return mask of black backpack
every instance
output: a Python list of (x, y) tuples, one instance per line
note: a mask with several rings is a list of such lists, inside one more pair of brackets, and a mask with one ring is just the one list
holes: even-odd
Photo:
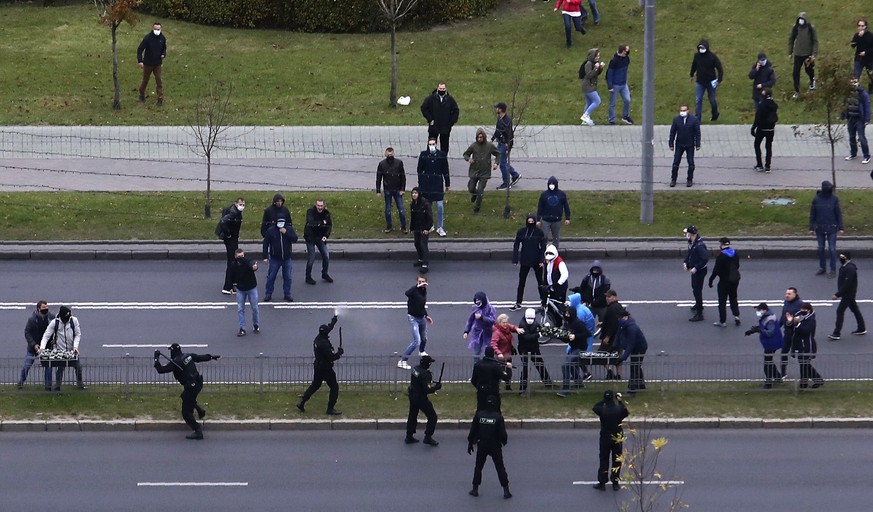
[(222, 221), (225, 216), (231, 212), (232, 205), (222, 208), (221, 213), (221, 217), (217, 224), (214, 232), (217, 237), (222, 240), (226, 238), (226, 234), (224, 230), (223, 222)]

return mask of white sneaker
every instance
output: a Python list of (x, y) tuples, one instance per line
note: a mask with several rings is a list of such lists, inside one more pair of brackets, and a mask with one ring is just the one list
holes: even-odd
[(428, 353), (424, 351), (420, 351), (419, 354), (420, 356), (424, 357), (429, 355)]
[(849, 161), (853, 160), (857, 157), (849, 155), (844, 158), (844, 160)]
[(441, 227), (437, 229), (437, 233), (438, 233), (440, 237), (444, 237), (448, 235), (447, 234), (445, 230)]
[(411, 369), (411, 366), (405, 361), (401, 360), (397, 363), (397, 367), (403, 369), (407, 370)]
[(862, 161), (861, 163), (864, 164), (868, 164), (870, 162), (871, 158), (869, 157), (865, 157)]
[(581, 122), (586, 125), (591, 126), (593, 125), (593, 121), (591, 119), (587, 114), (583, 114), (580, 118)]

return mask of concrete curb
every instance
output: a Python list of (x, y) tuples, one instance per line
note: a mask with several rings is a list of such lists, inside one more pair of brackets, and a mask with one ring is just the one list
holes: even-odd
[[(788, 419), (703, 417), (699, 418), (649, 418), (648, 422), (652, 427), (662, 429), (752, 429), (803, 428), (824, 429), (873, 428), (873, 418), (794, 418)], [(399, 431), (405, 429), (406, 419), (294, 419), (214, 420), (203, 421), (205, 431), (290, 431), (336, 430), (340, 431), (357, 430), (386, 430)], [(71, 418), (58, 418), (49, 420), (0, 420), (0, 432), (63, 432), (154, 431), (186, 431), (187, 427), (182, 421), (142, 419), (118, 420), (79, 420)], [(595, 430), (599, 428), (599, 420), (592, 418), (562, 419), (546, 418), (518, 419), (506, 418), (506, 428), (517, 430)], [(467, 430), (469, 420), (448, 419), (439, 421), (439, 430)], [(634, 427), (641, 419), (631, 419), (629, 426)], [(419, 429), (423, 429), (425, 424), (419, 421)]]

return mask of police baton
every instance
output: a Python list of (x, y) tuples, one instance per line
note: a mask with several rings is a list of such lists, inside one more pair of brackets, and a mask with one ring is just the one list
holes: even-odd
[(183, 370), (184, 369), (180, 366), (172, 359), (163, 354), (159, 349), (158, 351), (156, 351), (159, 355), (163, 357), (173, 364), (175, 366), (181, 370)]
[(342, 348), (343, 342), (342, 332), (342, 328), (340, 325), (339, 332), (339, 347)]
[(445, 362), (444, 361), (441, 365), (441, 368), (440, 373), (438, 378), (437, 383), (441, 383), (445, 367)]

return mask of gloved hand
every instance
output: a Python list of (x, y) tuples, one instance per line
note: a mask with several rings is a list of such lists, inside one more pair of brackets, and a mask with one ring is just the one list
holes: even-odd
[(340, 356), (342, 356), (344, 354), (344, 350), (343, 347), (339, 347), (336, 353)]
[(221, 358), (221, 356), (219, 355), (211, 355), (211, 359), (213, 360), (217, 360)]
[(155, 350), (154, 353), (154, 361), (157, 365), (159, 363), (160, 351), (161, 350)]
[(334, 314), (331, 320), (331, 322), (336, 322), (338, 318), (338, 317), (335, 313), (335, 316)]
[(749, 336), (756, 333), (760, 332), (760, 331), (759, 327), (755, 326), (745, 331), (745, 336)]
[(437, 391), (441, 389), (442, 388), (442, 384), (439, 382), (438, 382), (434, 384), (432, 388), (435, 391)]
[(473, 443), (468, 443), (467, 452), (469, 454), (473, 454), (474, 450), (474, 446)]

